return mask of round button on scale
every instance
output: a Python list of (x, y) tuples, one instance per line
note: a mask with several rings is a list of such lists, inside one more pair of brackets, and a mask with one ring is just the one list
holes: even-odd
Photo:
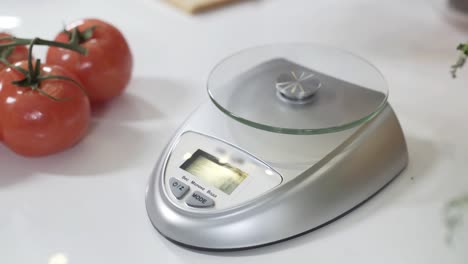
[(190, 188), (188, 185), (177, 179), (173, 177), (169, 179), (169, 181), (170, 189), (172, 193), (176, 198), (180, 200), (189, 190)]

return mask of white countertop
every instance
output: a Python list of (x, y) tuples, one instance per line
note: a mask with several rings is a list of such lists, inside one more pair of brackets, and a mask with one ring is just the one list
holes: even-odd
[[(70, 1), (42, 0), (3, 0), (0, 4), (0, 16), (18, 16), (20, 25), (11, 31), (18, 35), (51, 38), (61, 29), (62, 23), (85, 17), (98, 17), (116, 24), (126, 36), (133, 51), (135, 65), (133, 79), (126, 93), (95, 115), (91, 131), (81, 144), (63, 153), (39, 159), (21, 158), (0, 145), (0, 264), (63, 264), (66, 256), (68, 264), (121, 263), (172, 263), (322, 263), (468, 263), (468, 220), (458, 231), (451, 244), (447, 244), (443, 208), (451, 199), (468, 192), (468, 68), (461, 72), (458, 79), (452, 80), (447, 70), (457, 57), (454, 46), (467, 38), (468, 28), (456, 27), (448, 22), (436, 7), (439, 0), (390, 0), (384, 1), (362, 0), (268, 0), (248, 1), (198, 16), (189, 16), (158, 0)], [(149, 175), (160, 152), (173, 131), (198, 104), (207, 98), (204, 84), (210, 70), (220, 59), (240, 49), (278, 41), (316, 42), (340, 47), (361, 55), (375, 64), (387, 78), (390, 88), (390, 102), (398, 115), (406, 135), (410, 154), (410, 164), (406, 171), (381, 193), (350, 214), (319, 230), (286, 242), (254, 250), (226, 253), (212, 253), (193, 251), (174, 245), (157, 233), (150, 223), (145, 211), (144, 194)]]

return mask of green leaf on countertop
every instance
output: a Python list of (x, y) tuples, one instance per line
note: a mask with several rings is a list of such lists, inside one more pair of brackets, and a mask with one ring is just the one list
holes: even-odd
[(458, 230), (462, 227), (465, 214), (468, 212), (468, 194), (455, 198), (450, 201), (445, 205), (444, 212), (445, 224), (448, 231), (446, 239), (448, 243), (452, 243), (457, 230)]
[(457, 50), (461, 51), (462, 53), (463, 51), (463, 54), (468, 56), (468, 43), (461, 43), (457, 46)]
[(451, 68), (450, 72), (453, 78), (456, 78), (457, 76), (457, 71), (463, 67), (465, 65), (468, 54), (468, 43), (460, 43), (457, 47), (456, 49), (461, 52), (461, 53), (455, 64), (452, 65)]

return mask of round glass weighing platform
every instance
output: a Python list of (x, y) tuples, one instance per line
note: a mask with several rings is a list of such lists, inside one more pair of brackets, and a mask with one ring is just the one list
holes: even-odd
[(388, 93), (386, 82), (378, 70), (367, 61), (350, 53), (338, 49), (311, 44), (276, 44), (247, 49), (230, 56), (218, 64), (211, 73), (207, 85), (209, 95), (214, 104), (223, 112), (229, 116), (243, 123), (256, 128), (278, 133), (303, 135), (327, 133), (341, 131), (362, 124), (380, 112), (386, 104)]

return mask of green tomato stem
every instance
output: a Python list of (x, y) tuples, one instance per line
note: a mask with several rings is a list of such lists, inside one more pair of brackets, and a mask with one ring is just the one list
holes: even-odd
[(0, 40), (11, 40), (11, 42), (0, 44), (0, 49), (8, 47), (19, 46), (24, 45), (28, 45), (34, 40), (36, 40), (35, 45), (41, 45), (58, 47), (74, 51), (79, 53), (83, 55), (87, 55), (87, 49), (83, 47), (76, 43), (65, 43), (53, 41), (51, 41), (39, 38), (31, 39), (12, 37), (3, 37), (5, 38), (0, 38)]
[(19, 45), (29, 45), (27, 65), (28, 69), (27, 70), (9, 63), (6, 58), (0, 57), (0, 62), (19, 71), (24, 75), (24, 79), (12, 81), (12, 84), (21, 87), (29, 87), (31, 90), (36, 91), (42, 95), (48, 97), (48, 98), (58, 102), (70, 99), (71, 98), (57, 98), (43, 91), (40, 86), (41, 82), (48, 79), (58, 79), (72, 82), (74, 84), (82, 90), (85, 95), (84, 90), (80, 83), (66, 76), (52, 75), (41, 76), (41, 60), (37, 59), (34, 66), (33, 61), (33, 47), (36, 45), (44, 45), (60, 47), (76, 51), (86, 55), (86, 49), (82, 47), (78, 44), (62, 43), (44, 40), (39, 38), (29, 39), (25, 39), (13, 37), (8, 37), (6, 38), (0, 38), (1, 41), (7, 39), (13, 41), (5, 44), (0, 44), (0, 50), (11, 49), (11, 47)]
[(63, 33), (67, 35), (69, 40), (69, 44), (76, 45), (82, 44), (83, 43), (92, 38), (94, 31), (97, 27), (98, 26), (94, 25), (82, 31), (81, 31), (76, 27), (69, 31), (70, 30), (63, 29)]
[[(33, 47), (37, 41), (37, 38), (34, 38), (30, 43), (29, 49), (28, 52), (28, 68), (29, 74), (27, 74), (27, 77), (30, 83), (36, 83), (35, 77), (36, 73), (36, 71), (33, 66), (32, 57), (33, 59), (32, 53)], [(36, 64), (36, 69), (40, 66)], [(40, 64), (40, 60), (38, 60), (39, 62)], [(40, 68), (39, 69), (40, 71)]]

